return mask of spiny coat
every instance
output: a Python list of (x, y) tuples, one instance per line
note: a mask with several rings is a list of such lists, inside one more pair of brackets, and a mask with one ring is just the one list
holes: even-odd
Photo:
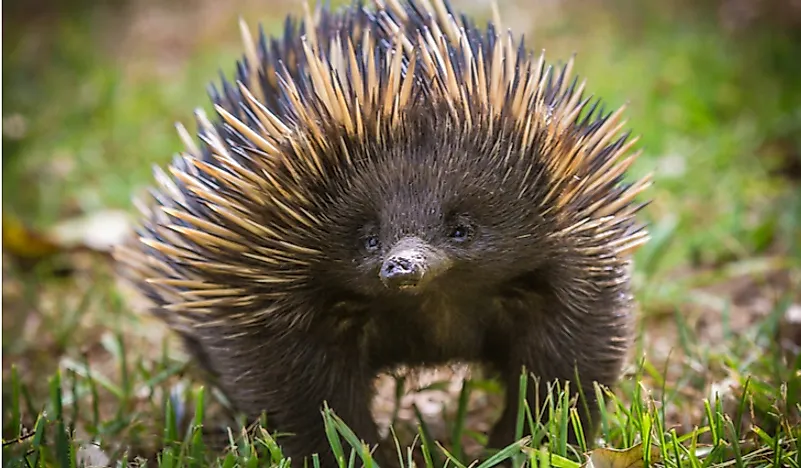
[[(297, 463), (311, 453), (321, 453), (323, 466), (334, 466), (319, 410), (325, 400), (364, 441), (377, 444), (379, 437), (369, 411), (374, 376), (397, 365), (420, 366), (462, 361), (486, 365), (499, 372), (507, 388), (507, 405), (488, 442), (496, 449), (513, 442), (519, 374), (523, 366), (545, 382), (579, 379), (589, 413), (579, 404), (586, 434), (593, 433), (598, 413), (592, 382), (611, 385), (617, 381), (628, 342), (631, 300), (628, 271), (631, 253), (648, 239), (645, 229), (635, 222), (635, 196), (649, 185), (650, 177), (624, 184), (623, 175), (636, 157), (621, 119), (622, 109), (605, 114), (571, 74), (573, 60), (556, 70), (501, 30), (497, 19), (482, 30), (442, 0), (376, 0), (373, 10), (357, 5), (335, 12), (320, 7), (298, 24), (287, 19), (284, 38), (254, 40), (242, 24), (246, 55), (237, 65), (236, 85), (225, 80), (210, 92), (218, 115), (213, 122), (198, 110), (199, 143), (178, 125), (187, 150), (175, 158), (167, 174), (156, 167), (153, 201), (139, 204), (144, 218), (137, 239), (115, 252), (128, 277), (153, 303), (152, 311), (179, 333), (200, 363), (213, 374), (236, 407), (253, 419), (265, 411), (272, 429), (296, 434), (283, 440), (284, 451)], [(532, 407), (546, 395), (527, 394)]]

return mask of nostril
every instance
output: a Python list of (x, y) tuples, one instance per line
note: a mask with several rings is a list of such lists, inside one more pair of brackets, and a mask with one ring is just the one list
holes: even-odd
[(415, 279), (418, 276), (419, 270), (413, 262), (406, 258), (397, 257), (388, 259), (383, 265), (381, 269), (381, 275), (385, 280), (402, 281)]
[(411, 273), (413, 269), (413, 264), (407, 259), (403, 258), (399, 258), (394, 260), (393, 265), (394, 269), (399, 273)]

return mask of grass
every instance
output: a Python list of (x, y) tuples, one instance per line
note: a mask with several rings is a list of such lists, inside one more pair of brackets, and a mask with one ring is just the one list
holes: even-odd
[[(611, 457), (620, 462), (627, 457), (663, 466), (801, 466), (801, 359), (783, 344), (788, 310), (801, 304), (801, 193), (785, 167), (801, 153), (801, 66), (795, 58), (797, 39), (778, 31), (750, 31), (741, 37), (724, 34), (701, 8), (639, 7), (624, 13), (609, 2), (582, 9), (569, 4), (526, 37), (536, 47), (545, 44), (552, 60), (577, 51), (576, 71), (589, 78), (589, 87), (613, 106), (629, 101), (628, 116), (645, 152), (633, 172), (656, 171), (656, 183), (645, 215), (654, 238), (638, 255), (634, 282), (641, 307), (640, 334), (626, 375), (618, 388), (596, 390), (606, 404), (599, 435), (605, 446), (633, 450)], [(216, 10), (169, 13), (176, 17), (205, 14), (215, 17), (198, 30), (185, 26), (165, 39), (142, 34), (130, 42), (130, 30), (107, 26), (109, 12), (80, 10), (54, 18), (4, 23), (3, 60), (3, 210), (42, 230), (79, 213), (130, 208), (130, 195), (150, 183), (150, 164), (165, 164), (179, 145), (172, 122), (189, 122), (193, 107), (205, 104), (204, 88), (220, 66), (227, 74), (238, 51), (235, 18), (240, 9), (262, 19), (276, 33), (286, 5), (269, 14), (244, 1)], [(3, 466), (70, 466), (97, 456), (116, 466), (200, 466), (212, 456), (199, 428), (213, 426), (221, 399), (187, 370), (186, 360), (160, 326), (134, 313), (130, 298), (117, 287), (107, 258), (90, 253), (65, 253), (32, 266), (3, 250)], [(476, 379), (450, 395), (443, 417), (433, 423), (422, 406), (397, 415), (399, 439), (417, 438), (416, 463), (468, 465), (484, 437), (479, 427), (493, 415), (498, 386)], [(523, 408), (520, 418), (521, 443), (501, 452), (497, 458), (526, 460), (530, 466), (580, 466), (587, 441), (573, 449), (563, 435), (577, 414), (563, 398), (542, 408)], [(257, 428), (246, 435), (232, 428), (228, 452), (212, 466), (286, 465), (279, 448), (280, 436)], [(325, 415), (329, 437), (344, 465), (371, 459), (334, 411)], [(530, 422), (540, 410), (553, 417), (544, 427)], [(131, 24), (147, 17), (145, 8), (129, 10)], [(176, 48), (182, 53), (156, 60), (157, 52)], [(596, 450), (594, 461), (609, 461), (609, 455)], [(72, 271), (68, 277), (56, 273), (65, 263)]]

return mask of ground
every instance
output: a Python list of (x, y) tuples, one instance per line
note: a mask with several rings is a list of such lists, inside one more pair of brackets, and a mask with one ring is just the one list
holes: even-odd
[[(526, 35), (527, 43), (557, 61), (577, 52), (576, 71), (588, 79), (588, 88), (612, 107), (628, 102), (627, 116), (644, 152), (632, 175), (653, 171), (656, 179), (643, 214), (653, 238), (637, 255), (634, 282), (638, 304), (638, 337), (621, 385), (609, 395), (601, 438), (611, 448), (626, 449), (649, 439), (666, 466), (752, 465), (799, 466), (801, 427), (801, 141), (801, 64), (797, 59), (801, 38), (792, 29), (793, 8), (754, 15), (742, 2), (669, 2), (648, 7), (626, 2), (507, 2), (498, 0), (505, 26)], [(134, 312), (142, 306), (115, 278), (112, 264), (103, 250), (39, 245), (28, 237), (13, 236), (12, 223), (21, 221), (30, 231), (64, 237), (64, 221), (77, 225), (78, 236), (107, 233), (120, 224), (118, 213), (133, 213), (129, 198), (151, 184), (151, 164), (166, 164), (180, 144), (172, 124), (179, 120), (191, 126), (194, 107), (209, 108), (204, 89), (220, 70), (229, 76), (240, 53), (237, 15), (278, 34), (284, 14), (302, 12), (295, 2), (189, 0), (177, 3), (136, 0), (61, 6), (42, 0), (30, 9), (3, 10), (3, 454), (6, 466), (66, 463), (66, 457), (156, 462), (172, 466), (194, 460), (200, 443), (182, 431), (198, 417), (194, 399), (201, 385), (174, 341), (160, 324)], [(492, 383), (474, 379), (463, 394), (461, 370), (442, 369), (422, 376), (401, 399), (397, 415), (394, 379), (381, 378), (375, 416), (385, 425), (395, 416), (402, 437), (422, 418), (426, 431), (463, 462), (470, 461), (497, 412), (498, 390)], [(228, 460), (244, 462), (253, 453), (278, 455), (267, 435), (239, 444)], [(557, 441), (546, 447), (552, 463), (566, 465), (582, 459)], [(490, 16), (489, 2), (451, 1), (482, 19)], [(214, 391), (203, 392), (213, 419)], [(435, 458), (444, 456), (437, 447), (426, 444)], [(558, 423), (546, 431), (559, 434)]]

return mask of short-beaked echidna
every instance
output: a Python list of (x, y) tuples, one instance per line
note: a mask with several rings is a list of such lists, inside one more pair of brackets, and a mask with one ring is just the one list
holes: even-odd
[[(554, 69), (495, 23), (481, 29), (443, 0), (376, 0), (372, 9), (357, 4), (335, 12), (320, 7), (297, 23), (288, 20), (283, 38), (254, 40), (242, 24), (246, 55), (237, 65), (236, 81), (211, 90), (218, 118), (209, 119), (198, 111), (199, 143), (178, 126), (187, 150), (173, 160), (168, 174), (156, 168), (153, 202), (139, 204), (145, 218), (135, 241), (116, 251), (129, 279), (153, 302), (153, 312), (184, 338), (189, 350), (212, 375), (237, 409), (254, 419), (264, 412), (271, 429), (295, 434), (283, 440), (284, 453), (296, 460), (320, 452), (323, 466), (334, 466), (320, 411), (324, 401), (366, 442), (378, 443), (378, 434), (369, 409), (376, 374), (397, 366), (427, 366), (458, 361), (485, 365), (500, 373), (507, 389), (506, 406), (488, 441), (495, 449), (514, 442), (520, 371), (525, 367), (544, 382), (578, 379), (586, 401), (579, 406), (586, 436), (596, 427), (598, 409), (592, 382), (610, 385), (618, 380), (629, 338), (631, 253), (648, 239), (646, 230), (636, 222), (636, 195), (651, 183), (648, 176), (629, 184), (622, 179), (636, 156), (618, 110), (606, 113), (571, 73), (573, 61)], [(531, 408), (544, 399), (529, 384)]]

